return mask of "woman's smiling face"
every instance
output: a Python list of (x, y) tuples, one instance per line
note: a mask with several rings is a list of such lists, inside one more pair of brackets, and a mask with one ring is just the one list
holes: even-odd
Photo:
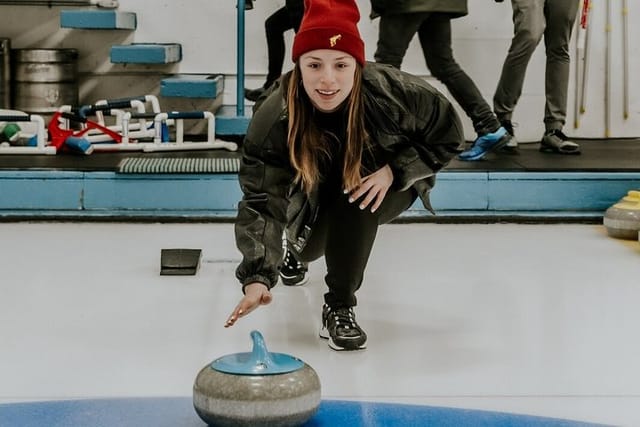
[(347, 53), (341, 51), (328, 49), (319, 49), (308, 52), (300, 56), (299, 65), (302, 76), (303, 86), (314, 107), (323, 112), (331, 112), (336, 110), (349, 95), (353, 87), (356, 67), (356, 61), (354, 57)]

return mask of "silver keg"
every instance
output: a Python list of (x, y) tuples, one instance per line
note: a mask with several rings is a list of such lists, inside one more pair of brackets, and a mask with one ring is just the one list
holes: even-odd
[(48, 115), (53, 114), (61, 105), (78, 105), (78, 69), (77, 65), (78, 53), (76, 49), (13, 49), (11, 53), (12, 77), (12, 97), (14, 109), (34, 114)]

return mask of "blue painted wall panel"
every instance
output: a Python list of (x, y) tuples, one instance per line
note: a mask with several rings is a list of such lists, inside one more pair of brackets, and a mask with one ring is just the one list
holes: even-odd
[(49, 172), (2, 172), (0, 176), (0, 209), (50, 210), (69, 209), (75, 210), (82, 208), (83, 173), (60, 173), (54, 176)]
[[(432, 206), (436, 211), (441, 210), (486, 210), (488, 207), (488, 174), (485, 172), (458, 173), (454, 172), (443, 172), (437, 175), (436, 184), (431, 194), (431, 200)], [(424, 209), (421, 202), (417, 201), (412, 208)]]
[[(35, 217), (44, 217), (58, 214), (88, 216), (143, 216), (153, 217), (155, 212), (159, 217), (218, 216), (235, 218), (238, 203), (242, 196), (236, 174), (119, 174), (112, 172), (6, 171), (0, 173), (0, 216), (31, 215)], [(512, 216), (520, 214), (547, 216), (598, 215), (632, 189), (640, 189), (640, 174), (628, 173), (555, 174), (545, 173), (534, 173), (442, 172), (432, 193), (432, 205), (437, 212), (449, 215), (471, 215)], [(414, 216), (429, 215), (418, 200), (405, 215)]]
[(159, 210), (216, 210), (235, 211), (241, 196), (236, 174), (230, 174), (174, 175), (176, 174), (158, 175), (141, 174), (137, 175), (127, 175), (111, 173), (94, 173), (86, 178), (84, 198), (84, 207), (88, 210), (100, 209)]
[(640, 178), (637, 174), (617, 173), (605, 174), (582, 173), (568, 174), (546, 173), (492, 173), (489, 177), (489, 192), (488, 197), (489, 209), (501, 211), (510, 210), (540, 211), (547, 210), (570, 211), (603, 211), (616, 202), (630, 190), (640, 188)]

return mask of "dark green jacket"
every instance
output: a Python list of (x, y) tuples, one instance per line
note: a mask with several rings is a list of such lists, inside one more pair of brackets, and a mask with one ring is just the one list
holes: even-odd
[[(318, 207), (317, 191), (307, 196), (298, 185), (292, 185), (295, 173), (288, 156), (287, 140), (288, 122), (285, 100), (286, 86), (274, 86), (272, 93), (257, 108), (250, 123), (243, 146), (243, 155), (239, 175), (239, 182), (244, 195), (238, 206), (238, 214), (235, 225), (236, 243), (244, 258), (236, 270), (236, 276), (243, 285), (256, 281), (273, 288), (277, 281), (279, 264), (283, 256), (282, 239), (283, 231), (287, 226), (287, 239), (299, 252), (303, 249), (311, 231)], [(405, 190), (413, 186), (425, 207), (430, 210), (429, 193), (435, 183), (435, 174), (460, 152), (464, 142), (463, 128), (453, 106), (443, 95), (422, 79), (383, 64), (367, 63), (364, 68), (362, 89), (365, 107), (366, 128), (372, 142), (385, 153), (394, 176), (393, 190)], [(288, 81), (287, 75), (281, 81)]]
[(422, 12), (432, 12), (447, 13), (453, 18), (464, 16), (468, 14), (467, 5), (467, 0), (371, 0), (372, 8), (373, 12), (372, 17), (378, 16), (382, 14), (396, 14)]

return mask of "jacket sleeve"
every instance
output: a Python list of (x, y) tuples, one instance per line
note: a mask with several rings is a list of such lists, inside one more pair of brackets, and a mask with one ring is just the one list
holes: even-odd
[(442, 95), (430, 86), (423, 84), (412, 84), (405, 98), (406, 111), (404, 115), (408, 116), (403, 121), (402, 130), (406, 137), (406, 143), (396, 152), (389, 164), (394, 173), (395, 187), (399, 190), (406, 190), (418, 181), (432, 177), (445, 166), (458, 154), (462, 151), (464, 144), (464, 135), (462, 126), (458, 116), (451, 103)]
[[(243, 286), (253, 282), (261, 282), (271, 288), (277, 283), (278, 267), (283, 255), (282, 244), (283, 231), (287, 221), (288, 191), (294, 176), (284, 149), (276, 150), (271, 138), (284, 138), (286, 134), (265, 126), (265, 118), (268, 122), (273, 109), (265, 108), (256, 112), (249, 127), (243, 147), (243, 154), (239, 174), (239, 180), (243, 196), (239, 204), (235, 227), (236, 245), (244, 257), (236, 270), (236, 276)], [(286, 147), (286, 141), (278, 141), (281, 147)]]

